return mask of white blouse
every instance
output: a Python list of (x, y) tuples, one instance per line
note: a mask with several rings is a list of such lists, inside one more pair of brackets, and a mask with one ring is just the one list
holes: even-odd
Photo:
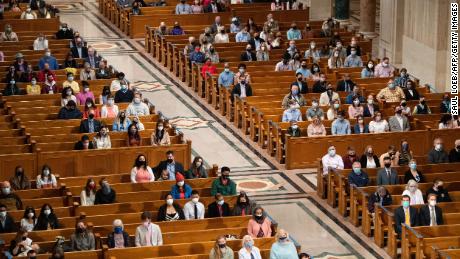
[(382, 120), (378, 122), (375, 121), (371, 121), (369, 124), (369, 132), (372, 133), (378, 133), (387, 132), (389, 129), (388, 123), (386, 120)]
[(409, 190), (405, 190), (402, 194), (402, 195), (406, 195), (410, 196), (410, 205), (424, 204), (424, 201), (422, 191), (421, 193), (420, 189), (417, 189), (415, 193), (411, 193)]
[(367, 157), (367, 161), (366, 168), (375, 168), (377, 167), (375, 161), (373, 157)]
[(95, 194), (94, 192), (90, 192), (90, 195), (88, 196), (87, 197), (86, 192), (87, 191), (83, 190), (80, 195), (81, 205), (82, 206), (90, 206), (94, 205), (95, 199)]

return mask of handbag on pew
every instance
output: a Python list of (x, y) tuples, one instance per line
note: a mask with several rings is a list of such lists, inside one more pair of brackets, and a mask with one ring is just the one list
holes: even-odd
[(55, 239), (55, 243), (53, 247), (53, 251), (57, 251), (55, 250), (59, 248), (61, 249), (65, 252), (69, 252), (73, 251), (71, 246), (65, 242), (65, 237), (61, 236), (56, 236)]

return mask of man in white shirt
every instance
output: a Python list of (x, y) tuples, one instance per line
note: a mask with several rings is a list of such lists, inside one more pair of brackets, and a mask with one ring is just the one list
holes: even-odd
[(187, 202), (184, 206), (183, 210), (184, 214), (186, 220), (200, 219), (204, 219), (205, 209), (203, 203), (199, 202), (199, 195), (198, 191), (194, 190), (193, 189), (191, 197), (191, 201)]
[(341, 156), (336, 154), (336, 150), (335, 146), (330, 146), (328, 149), (328, 154), (327, 154), (322, 157), (323, 175), (327, 175), (330, 169), (334, 170), (339, 169), (343, 169), (344, 167), (343, 161)]
[(142, 213), (141, 218), (143, 224), (136, 228), (135, 237), (135, 247), (152, 246), (159, 246), (163, 245), (163, 242), (161, 230), (159, 226), (151, 222), (152, 216), (151, 212), (147, 211)]

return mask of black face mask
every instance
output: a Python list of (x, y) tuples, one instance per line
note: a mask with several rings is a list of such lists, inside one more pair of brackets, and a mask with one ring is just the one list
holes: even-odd
[(23, 171), (18, 171), (17, 173), (16, 171), (16, 176), (20, 177), (21, 176), (23, 175)]
[(167, 159), (167, 163), (172, 163), (173, 161), (173, 159)]
[(262, 216), (256, 216), (258, 215), (254, 216), (256, 220), (260, 220), (264, 217)]
[(218, 244), (219, 248), (225, 248), (226, 246), (226, 244)]
[(391, 163), (386, 163), (384, 164), (385, 168), (390, 168), (391, 167)]
[(144, 161), (136, 161), (136, 166), (138, 167), (146, 165), (146, 162)]
[(228, 179), (229, 179), (229, 176), (227, 175), (222, 175), (222, 179), (225, 179), (223, 180)]

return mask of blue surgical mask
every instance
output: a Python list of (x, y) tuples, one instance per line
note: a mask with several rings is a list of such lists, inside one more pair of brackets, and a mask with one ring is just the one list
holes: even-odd
[(121, 234), (122, 232), (123, 231), (121, 226), (118, 226), (114, 228), (114, 232), (117, 234)]
[(402, 205), (404, 208), (408, 208), (410, 206), (410, 202), (408, 201), (404, 201), (403, 200)]
[(361, 168), (353, 168), (353, 172), (356, 174), (361, 174)]
[(298, 90), (293, 90), (291, 91), (292, 95), (298, 95)]
[(409, 165), (412, 170), (416, 170), (417, 166), (417, 164), (415, 163), (410, 163)]

